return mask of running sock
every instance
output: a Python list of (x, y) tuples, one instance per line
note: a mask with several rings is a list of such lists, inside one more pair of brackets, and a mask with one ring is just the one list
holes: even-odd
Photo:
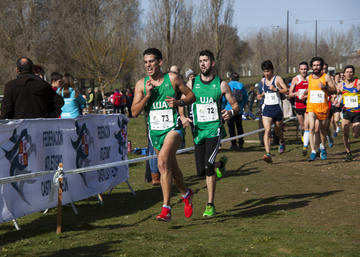
[(184, 195), (181, 196), (184, 198), (188, 198), (186, 197), (190, 194), (190, 190), (187, 190), (187, 193)]
[(316, 151), (315, 150), (311, 150), (313, 151), (311, 152), (316, 154)]
[(325, 147), (321, 142), (320, 144), (320, 148), (319, 146), (320, 150), (324, 150), (325, 148)]
[(309, 130), (305, 130), (303, 135), (304, 147), (308, 147), (309, 141)]
[(162, 207), (166, 208), (171, 210), (171, 206), (167, 205), (164, 204)]
[(341, 132), (340, 131), (340, 127), (337, 127), (336, 130), (337, 133)]
[(214, 206), (214, 204), (212, 203), (207, 203), (207, 205)]

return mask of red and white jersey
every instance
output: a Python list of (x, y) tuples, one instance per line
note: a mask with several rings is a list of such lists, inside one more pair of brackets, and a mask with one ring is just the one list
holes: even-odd
[[(299, 92), (299, 95), (302, 96), (308, 88), (308, 82), (307, 80), (303, 80), (301, 76), (299, 75), (296, 76), (298, 81), (296, 83), (295, 87), (295, 91), (296, 93)], [(296, 94), (295, 101), (295, 108), (298, 109), (305, 109), (306, 107), (306, 98), (305, 98), (302, 100), (301, 101), (297, 95)]]

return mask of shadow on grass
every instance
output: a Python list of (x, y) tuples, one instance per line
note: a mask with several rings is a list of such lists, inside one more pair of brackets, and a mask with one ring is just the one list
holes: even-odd
[(118, 252), (118, 250), (111, 250), (110, 248), (114, 245), (118, 245), (123, 242), (121, 241), (123, 240), (115, 240), (117, 241), (112, 241), (104, 243), (87, 246), (89, 245), (84, 246), (65, 249), (60, 250), (55, 253), (48, 255), (45, 256), (50, 257), (58, 257), (69, 256), (73, 257), (94, 256), (101, 256), (108, 255), (115, 252), (115, 251)]
[[(334, 191), (319, 192), (300, 194), (285, 195), (269, 197), (270, 198), (264, 198), (247, 200), (235, 206), (236, 208), (225, 211), (228, 212), (236, 212), (232, 214), (223, 214), (216, 216), (226, 218), (249, 217), (260, 216), (283, 210), (290, 210), (304, 207), (309, 205), (312, 200), (320, 198), (329, 196), (343, 191), (345, 190), (332, 190)], [(298, 200), (303, 199), (302, 201), (294, 201), (286, 203), (276, 204), (271, 204), (279, 201), (294, 200)]]
[[(129, 192), (107, 194), (103, 194), (104, 206), (100, 206), (95, 197), (90, 198), (76, 203), (79, 214), (75, 215), (70, 206), (63, 206), (63, 232), (72, 231), (95, 230), (99, 228), (106, 228), (110, 229), (114, 228), (129, 227), (135, 226), (149, 219), (153, 218), (155, 214), (150, 214), (146, 217), (138, 220), (131, 224), (122, 224), (117, 218), (111, 225), (97, 226), (94, 222), (116, 217), (130, 215), (138, 212), (142, 210), (146, 210), (150, 208), (154, 205), (160, 203), (162, 199), (162, 195), (160, 187), (155, 187), (148, 189), (136, 191), (136, 197)], [(11, 226), (5, 226), (11, 230), (0, 235), (0, 241), (2, 245), (4, 245), (28, 238), (47, 233), (55, 232), (56, 226), (56, 209), (51, 209), (49, 213), (41, 216), (30, 222), (23, 224), (20, 223), (21, 229), (20, 231), (12, 230)]]
[[(334, 190), (332, 191), (320, 192), (300, 194), (286, 195), (269, 197), (270, 198), (264, 198), (247, 200), (242, 203), (235, 205), (235, 208), (227, 210), (213, 217), (205, 219), (204, 218), (198, 219), (193, 219), (193, 221), (199, 221), (199, 223), (194, 223), (183, 225), (172, 226), (168, 229), (180, 229), (184, 227), (201, 225), (205, 224), (214, 223), (224, 222), (232, 219), (243, 218), (261, 217), (262, 216), (273, 214), (275, 215), (277, 211), (286, 211), (305, 207), (309, 205), (312, 200), (320, 198), (329, 196), (343, 191), (345, 190)], [(299, 201), (291, 201), (287, 203), (281, 203), (276, 204), (275, 202), (280, 201), (285, 201), (289, 200), (301, 200)]]

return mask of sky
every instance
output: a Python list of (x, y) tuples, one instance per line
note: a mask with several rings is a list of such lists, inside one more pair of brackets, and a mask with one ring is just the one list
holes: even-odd
[[(242, 39), (246, 38), (249, 34), (257, 32), (260, 28), (267, 29), (286, 28), (286, 21), (287, 11), (289, 11), (289, 28), (290, 32), (294, 32), (311, 36), (315, 34), (315, 20), (318, 19), (318, 34), (325, 33), (331, 29), (338, 31), (343, 30), (349, 30), (354, 25), (360, 25), (360, 0), (300, 0), (296, 1), (292, 0), (233, 0), (234, 13), (233, 24), (238, 30), (239, 35)], [(140, 0), (143, 13), (146, 14), (150, 4), (154, 0)], [(192, 3), (198, 6), (201, 0), (193, 0)]]

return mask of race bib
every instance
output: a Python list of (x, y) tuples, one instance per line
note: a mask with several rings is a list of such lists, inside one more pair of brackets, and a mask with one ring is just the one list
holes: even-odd
[(299, 89), (298, 92), (298, 98), (301, 99), (305, 93), (307, 89)]
[(265, 99), (264, 101), (265, 105), (275, 105), (280, 103), (278, 95), (275, 93), (265, 93)]
[(171, 109), (167, 109), (165, 110), (151, 110), (149, 114), (150, 120), (150, 126), (151, 130), (164, 130), (170, 128), (174, 125), (173, 110)]
[(311, 91), (310, 92), (310, 103), (324, 103), (325, 101), (325, 93), (321, 90), (313, 90)]
[(344, 106), (347, 108), (357, 108), (358, 106), (358, 96), (344, 96)]
[(200, 122), (207, 122), (219, 120), (219, 118), (218, 111), (216, 103), (211, 103), (207, 104), (196, 104), (197, 116), (197, 121)]

